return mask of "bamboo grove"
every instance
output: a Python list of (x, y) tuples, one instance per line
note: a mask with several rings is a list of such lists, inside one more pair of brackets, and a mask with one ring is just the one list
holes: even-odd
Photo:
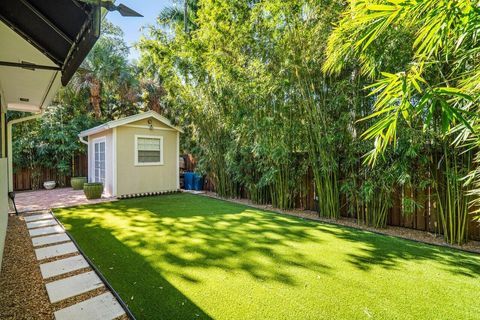
[[(190, 27), (187, 33), (175, 20), (161, 20), (138, 45), (141, 55), (140, 64), (150, 75), (162, 79), (165, 93), (162, 102), (170, 115), (186, 127), (183, 147), (199, 159), (199, 166), (214, 182), (216, 190), (223, 197), (246, 196), (256, 203), (267, 204), (284, 209), (295, 207), (297, 198), (306, 192), (303, 178), (311, 172), (314, 182), (319, 215), (338, 219), (344, 198), (349, 213), (361, 223), (384, 228), (395, 191), (402, 194), (402, 214), (407, 215), (422, 205), (411, 196), (415, 190), (432, 190), (440, 224), (438, 228), (448, 242), (461, 244), (467, 240), (472, 201), (476, 199), (477, 163), (473, 162), (478, 146), (474, 126), (478, 126), (478, 93), (480, 87), (466, 81), (478, 73), (479, 52), (475, 35), (479, 26), (468, 19), (479, 19), (468, 10), (478, 10), (474, 2), (439, 1), (335, 1), (288, 0), (252, 1), (203, 0), (191, 2), (196, 11), (189, 13)], [(438, 15), (448, 20), (445, 25), (453, 30), (426, 29), (425, 24), (437, 25)], [(422, 7), (435, 6), (436, 17), (426, 14)], [(436, 41), (431, 40), (433, 30), (437, 30)], [(409, 12), (415, 21), (408, 21)]]

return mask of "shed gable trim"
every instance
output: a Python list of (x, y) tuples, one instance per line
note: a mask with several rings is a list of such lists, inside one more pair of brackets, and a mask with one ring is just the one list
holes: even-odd
[(78, 136), (81, 137), (85, 137), (94, 134), (102, 132), (106, 130), (114, 128), (128, 124), (137, 121), (146, 119), (151, 117), (155, 119), (176, 131), (183, 133), (181, 129), (171, 124), (171, 123), (168, 119), (153, 111), (149, 111), (142, 113), (138, 114), (128, 117), (116, 120), (111, 121), (104, 124), (81, 132)]

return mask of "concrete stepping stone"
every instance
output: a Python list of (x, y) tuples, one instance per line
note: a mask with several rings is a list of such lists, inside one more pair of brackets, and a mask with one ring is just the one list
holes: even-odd
[(66, 233), (61, 233), (57, 234), (54, 234), (45, 236), (37, 237), (32, 238), (32, 242), (34, 247), (36, 247), (61, 242), (70, 241), (70, 239)]
[(63, 228), (59, 225), (55, 225), (57, 226), (53, 226), (42, 228), (37, 229), (29, 230), (29, 233), (31, 237), (43, 235), (58, 233), (63, 233), (65, 232)]
[(89, 267), (88, 263), (82, 255), (75, 256), (59, 260), (43, 264), (40, 265), (41, 274), (44, 279), (50, 278), (56, 276), (70, 272), (84, 268)]
[(94, 271), (88, 272), (66, 278), (48, 283), (46, 285), (47, 292), (50, 299), (51, 303), (54, 303), (77, 295), (102, 287), (103, 283), (101, 279), (96, 275)]
[(29, 229), (43, 227), (59, 225), (55, 219), (51, 219), (49, 220), (43, 220), (31, 222), (27, 223), (27, 228)]
[(59, 310), (54, 313), (56, 320), (110, 320), (121, 316), (126, 313), (113, 295), (109, 292), (108, 292), (73, 305), (63, 309)]
[(59, 256), (64, 255), (71, 253), (78, 252), (78, 250), (74, 244), (72, 243), (74, 242), (67, 242), (69, 243), (60, 244), (46, 247), (37, 249), (35, 249), (35, 253), (37, 258), (37, 260), (41, 260), (45, 259)]
[(41, 214), (37, 214), (29, 216), (25, 216), (24, 219), (26, 222), (39, 221), (37, 220), (52, 219), (53, 217), (54, 216), (50, 213), (45, 213)]

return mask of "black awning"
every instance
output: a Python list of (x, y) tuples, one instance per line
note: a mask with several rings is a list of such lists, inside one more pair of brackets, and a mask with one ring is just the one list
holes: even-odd
[(62, 84), (66, 85), (91, 49), (100, 35), (100, 21), (101, 17), (100, 6), (95, 6), (75, 0), (0, 0), (0, 19), (53, 61), (62, 70)]

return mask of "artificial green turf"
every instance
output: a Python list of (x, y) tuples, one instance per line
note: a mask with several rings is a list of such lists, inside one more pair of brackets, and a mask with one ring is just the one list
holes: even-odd
[(417, 319), (480, 319), (480, 256), (337, 226), (301, 220), (209, 198), (185, 194), (177, 194), (54, 210), (57, 216), (129, 306), (138, 319)]

